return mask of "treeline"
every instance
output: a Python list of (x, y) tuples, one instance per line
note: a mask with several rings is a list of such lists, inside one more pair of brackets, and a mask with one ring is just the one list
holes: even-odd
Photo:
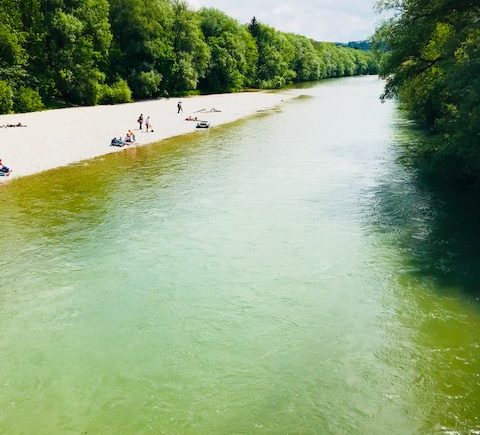
[(416, 154), (427, 167), (437, 173), (478, 183), (480, 179), (480, 2), (475, 0), (384, 0), (380, 4), (385, 8), (394, 11), (394, 16), (378, 29), (375, 36), (376, 45), (386, 51), (381, 66), (381, 75), (387, 79), (384, 97), (399, 97), (400, 102), (419, 123), (432, 131), (431, 139), (415, 147)]
[(249, 25), (243, 25), (218, 10), (205, 8), (194, 12), (183, 0), (47, 0), (0, 0), (0, 113), (34, 111), (57, 103), (82, 105), (109, 104), (193, 92), (229, 92), (247, 88), (280, 88), (291, 82), (311, 81), (329, 77), (376, 73), (377, 64), (372, 54), (327, 43), (316, 42), (299, 35), (282, 33), (253, 19)]
[(362, 40), (364, 41), (353, 41), (346, 43), (336, 43), (339, 45), (357, 49), (367, 51), (371, 50), (371, 45), (370, 41), (366, 40)]

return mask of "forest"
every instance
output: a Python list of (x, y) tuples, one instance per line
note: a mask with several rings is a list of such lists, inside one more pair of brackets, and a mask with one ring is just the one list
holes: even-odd
[(392, 16), (379, 27), (374, 38), (374, 45), (384, 53), (380, 66), (381, 74), (387, 81), (386, 89), (383, 98), (398, 98), (402, 106), (417, 123), (432, 132), (429, 139), (415, 145), (414, 154), (423, 167), (433, 174), (471, 184), (480, 185), (480, 2), (476, 0), (383, 0), (378, 3), (380, 8)]
[(210, 8), (194, 10), (183, 0), (45, 0), (1, 0), (0, 9), (0, 113), (25, 112), (72, 105), (114, 104), (173, 95), (185, 95), (193, 93), (232, 92), (248, 88), (267, 89), (281, 88), (290, 83), (319, 80), (325, 78), (377, 73), (378, 63), (371, 52), (315, 41), (299, 35), (283, 33), (254, 19), (249, 24), (242, 24), (218, 10)]

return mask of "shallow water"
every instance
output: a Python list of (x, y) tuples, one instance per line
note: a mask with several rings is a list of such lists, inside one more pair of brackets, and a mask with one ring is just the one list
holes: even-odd
[(399, 161), (403, 144), (415, 139), (393, 104), (379, 104), (382, 83), (373, 78), (328, 81), (305, 89), (305, 96), (285, 105), (283, 109), (224, 127), (13, 181), (0, 188), (2, 238), (0, 242), (0, 433), (222, 434), (227, 433), (399, 433), (478, 433), (480, 429), (480, 255), (479, 212), (470, 199), (435, 190)]

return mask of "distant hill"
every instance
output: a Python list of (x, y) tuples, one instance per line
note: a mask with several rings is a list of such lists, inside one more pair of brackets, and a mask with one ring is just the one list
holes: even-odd
[(371, 45), (369, 41), (368, 40), (364, 40), (362, 41), (354, 41), (346, 43), (336, 43), (336, 45), (343, 46), (351, 48), (360, 50), (367, 51), (371, 49)]

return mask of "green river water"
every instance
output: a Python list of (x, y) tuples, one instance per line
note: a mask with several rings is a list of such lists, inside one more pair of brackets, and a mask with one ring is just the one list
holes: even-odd
[(232, 125), (112, 155), (0, 185), (3, 213), (0, 217), (0, 434), (383, 434), (480, 434), (480, 210), (477, 202), (427, 186), (400, 158), (403, 146), (416, 139), (393, 103), (380, 104), (381, 82), (371, 77), (328, 81), (303, 89), (305, 95), (276, 110)]

